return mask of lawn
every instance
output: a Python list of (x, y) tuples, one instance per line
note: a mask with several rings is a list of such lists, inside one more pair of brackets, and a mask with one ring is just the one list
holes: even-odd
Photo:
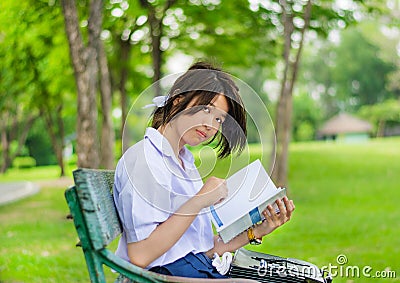
[[(400, 213), (397, 202), (400, 197), (399, 175), (400, 169), (400, 138), (373, 140), (359, 144), (344, 144), (317, 142), (292, 144), (290, 149), (289, 192), (296, 205), (296, 210), (292, 220), (267, 237), (262, 245), (258, 250), (277, 255), (302, 259), (320, 266), (337, 266), (334, 282), (400, 282)], [(88, 275), (81, 250), (75, 247), (77, 237), (72, 223), (64, 218), (68, 212), (63, 194), (65, 187), (45, 187), (36, 195), (26, 199), (0, 207), (0, 282), (88, 282)], [(38, 180), (35, 171), (45, 172), (40, 168), (15, 173), (11, 171), (6, 177), (0, 176), (0, 181), (24, 178)], [(378, 272), (388, 277), (393, 275), (389, 270), (396, 272), (397, 278), (377, 279)], [(57, 170), (52, 170), (50, 175), (43, 174), (46, 178), (55, 179)], [(341, 265), (337, 263), (337, 257), (343, 260), (344, 255), (348, 263)], [(360, 276), (354, 276), (354, 266), (360, 270)], [(202, 165), (209, 163), (206, 154), (204, 154)], [(226, 170), (211, 172), (222, 176)], [(109, 272), (108, 277), (111, 283), (115, 276)], [(370, 278), (361, 272), (363, 268), (368, 271)], [(257, 158), (257, 155), (251, 155), (251, 159)], [(234, 166), (239, 166), (235, 160)]]

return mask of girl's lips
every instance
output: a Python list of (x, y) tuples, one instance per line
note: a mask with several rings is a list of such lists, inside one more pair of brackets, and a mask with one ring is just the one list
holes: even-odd
[(207, 136), (205, 133), (199, 130), (196, 130), (196, 131), (201, 137), (206, 138)]

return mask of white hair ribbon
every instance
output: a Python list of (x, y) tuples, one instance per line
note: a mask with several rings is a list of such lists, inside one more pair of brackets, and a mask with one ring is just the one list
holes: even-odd
[(153, 107), (161, 107), (165, 106), (166, 103), (168, 99), (168, 96), (157, 96), (152, 99), (153, 103), (152, 104), (148, 104), (141, 108), (144, 108), (142, 109)]
[(214, 253), (214, 258), (212, 262), (212, 264), (217, 270), (220, 274), (224, 275), (229, 271), (232, 260), (232, 254), (229, 252), (225, 252), (221, 257), (216, 253)]

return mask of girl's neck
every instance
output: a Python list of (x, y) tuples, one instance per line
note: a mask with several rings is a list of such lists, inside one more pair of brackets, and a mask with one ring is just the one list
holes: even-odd
[(181, 146), (180, 141), (181, 140), (179, 136), (176, 132), (170, 125), (171, 124), (165, 124), (167, 125), (163, 125), (157, 129), (168, 141), (173, 150), (174, 153), (177, 159), (180, 163), (182, 163), (179, 157), (179, 154), (183, 147), (183, 143)]

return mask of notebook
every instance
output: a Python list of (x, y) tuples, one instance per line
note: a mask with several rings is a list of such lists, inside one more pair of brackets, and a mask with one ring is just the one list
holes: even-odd
[(209, 215), (216, 229), (224, 243), (228, 242), (233, 238), (255, 224), (261, 222), (264, 218), (261, 212), (270, 204), (277, 210), (278, 208), (275, 202), (278, 199), (282, 199), (286, 194), (286, 189), (277, 188), (270, 178), (260, 161), (261, 160), (257, 160), (240, 170), (227, 179), (228, 197), (222, 202), (209, 208)]

